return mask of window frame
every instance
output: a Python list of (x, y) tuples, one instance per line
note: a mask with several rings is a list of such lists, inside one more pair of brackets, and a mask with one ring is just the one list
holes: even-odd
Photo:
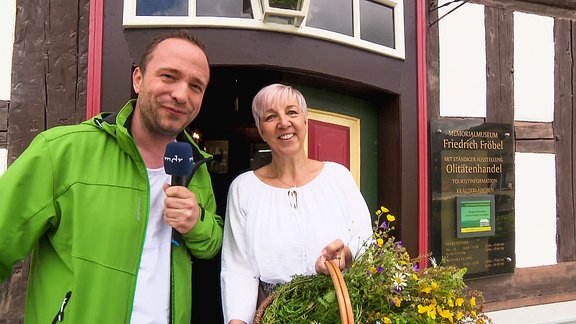
[(300, 27), (284, 24), (263, 22), (262, 3), (258, 0), (250, 0), (254, 18), (208, 17), (196, 17), (196, 0), (188, 0), (188, 16), (136, 16), (136, 0), (123, 0), (123, 28), (127, 29), (146, 28), (179, 27), (207, 27), (248, 29), (272, 31), (293, 34), (301, 36), (315, 38), (356, 47), (395, 58), (405, 60), (404, 13), (402, 0), (369, 0), (392, 8), (394, 19), (394, 39), (395, 47), (393, 48), (360, 39), (360, 0), (353, 0), (353, 37), (334, 32), (306, 26), (306, 16)]

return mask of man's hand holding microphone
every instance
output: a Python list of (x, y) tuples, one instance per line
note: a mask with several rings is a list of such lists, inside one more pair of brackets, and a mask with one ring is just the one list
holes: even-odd
[(171, 185), (165, 184), (163, 188), (166, 195), (164, 214), (164, 221), (173, 228), (173, 240), (176, 245), (178, 243), (175, 236), (174, 230), (182, 234), (187, 233), (194, 227), (203, 212), (196, 199), (196, 195), (187, 188), (187, 179), (191, 178), (195, 170), (191, 145), (185, 142), (173, 142), (167, 145), (164, 157), (164, 164), (165, 172), (171, 176)]

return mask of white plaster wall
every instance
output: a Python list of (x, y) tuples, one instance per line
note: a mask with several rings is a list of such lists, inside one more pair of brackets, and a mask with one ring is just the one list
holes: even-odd
[(555, 154), (528, 153), (515, 153), (515, 168), (516, 188), (515, 192), (516, 260), (516, 267), (520, 268), (554, 264), (557, 264), (556, 255), (557, 248), (556, 241), (556, 195)]
[[(0, 100), (10, 100), (11, 81), (12, 51), (14, 40), (15, 17), (16, 7), (16, 0), (2, 0), (0, 3), (0, 12), (2, 12), (2, 17), (0, 20)], [(0, 147), (0, 175), (5, 171), (7, 164), (7, 150)]]
[(5, 149), (0, 149), (0, 175), (6, 170), (7, 164), (7, 150)]
[(6, 170), (7, 164), (7, 150), (2, 148), (0, 148), (0, 175)]
[(514, 108), (515, 120), (549, 122), (553, 121), (554, 103), (554, 65), (553, 18), (531, 14), (514, 12)]
[(11, 80), (12, 51), (14, 40), (15, 15), (16, 7), (16, 0), (2, 0), (0, 3), (0, 12), (2, 12), (2, 17), (0, 20), (0, 100), (9, 100), (10, 96)]
[[(439, 22), (440, 80), (440, 115), (444, 117), (486, 117), (486, 66), (484, 26), (484, 6), (467, 3), (442, 18)], [(456, 6), (454, 5), (439, 9), (439, 17), (441, 17)]]
[[(555, 154), (515, 153), (516, 180), (515, 217), (516, 229), (516, 267), (531, 267), (556, 263), (556, 187)], [(514, 94), (515, 120), (543, 122), (553, 122), (554, 102), (554, 63), (553, 18), (516, 12), (514, 16)]]

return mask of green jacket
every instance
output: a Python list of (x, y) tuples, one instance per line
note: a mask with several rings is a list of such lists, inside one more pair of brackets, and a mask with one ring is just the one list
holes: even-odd
[[(149, 183), (145, 164), (127, 127), (135, 102), (129, 101), (114, 119), (109, 113), (103, 113), (78, 125), (55, 127), (39, 134), (25, 151), (0, 177), (0, 282), (10, 276), (14, 265), (28, 256), (32, 250), (25, 314), (25, 323), (52, 323), (58, 314), (68, 293), (62, 323), (129, 323), (137, 277), (149, 211)], [(205, 211), (204, 216), (189, 233), (182, 235), (180, 245), (172, 244), (172, 324), (191, 323), (191, 299), (192, 255), (200, 259), (214, 258), (221, 249), (223, 219), (216, 214), (216, 204), (210, 176), (204, 163), (195, 173), (189, 186)], [(179, 139), (191, 142), (197, 158), (210, 155), (200, 151), (187, 133), (182, 133)]]

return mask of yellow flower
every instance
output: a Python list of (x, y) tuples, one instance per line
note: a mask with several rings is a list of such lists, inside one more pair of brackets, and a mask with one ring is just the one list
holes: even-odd
[(429, 317), (434, 320), (436, 319), (436, 310), (435, 308), (431, 308), (427, 313), (428, 317)]
[(423, 313), (427, 313), (430, 309), (430, 308), (434, 306), (431, 305), (427, 306), (424, 306), (420, 304), (418, 304), (418, 313), (423, 314)]
[(464, 314), (460, 311), (458, 311), (456, 315), (457, 320), (459, 321), (463, 318)]
[(378, 246), (381, 247), (383, 246), (384, 242), (385, 241), (381, 238), (378, 238), (377, 241)]
[(390, 223), (391, 222), (395, 221), (395, 216), (394, 216), (390, 214), (387, 215), (387, 219)]
[(372, 266), (368, 268), (368, 272), (371, 274), (375, 274), (377, 271), (377, 269), (373, 266)]
[(389, 209), (383, 206), (380, 207), (380, 212), (383, 213), (388, 213), (389, 211)]
[(439, 305), (437, 306), (438, 314), (444, 318), (448, 319), (449, 321), (453, 323), (453, 316), (454, 314), (447, 309), (445, 309), (443, 310)]
[(471, 306), (475, 307), (476, 305), (476, 297), (472, 297), (471, 296), (470, 301)]
[(383, 321), (385, 321), (382, 323), (387, 324), (392, 324), (392, 322), (388, 317), (384, 317)]
[(459, 296), (456, 300), (456, 306), (460, 307), (461, 306), (464, 304), (464, 299), (460, 297)]

